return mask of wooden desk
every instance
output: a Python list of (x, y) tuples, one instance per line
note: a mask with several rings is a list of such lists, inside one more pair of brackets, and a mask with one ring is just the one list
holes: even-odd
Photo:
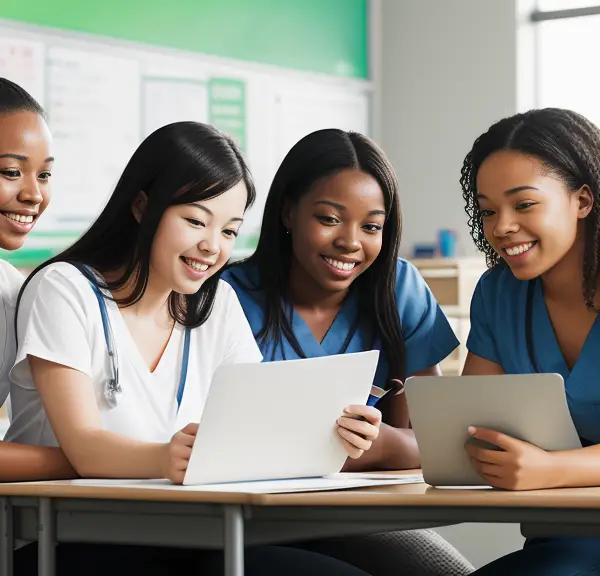
[(600, 488), (574, 489), (522, 492), (505, 492), (493, 490), (438, 490), (423, 484), (377, 487), (335, 492), (268, 495), (200, 492), (154, 488), (77, 486), (67, 482), (41, 482), (18, 484), (0, 484), (0, 576), (8, 576), (13, 537), (28, 540), (40, 540), (40, 575), (53, 576), (55, 542), (89, 542), (143, 544), (162, 546), (221, 548), (225, 550), (225, 576), (243, 576), (243, 544), (284, 543), (307, 539), (439, 526), (467, 522), (496, 522), (521, 523), (537, 535), (600, 535)]

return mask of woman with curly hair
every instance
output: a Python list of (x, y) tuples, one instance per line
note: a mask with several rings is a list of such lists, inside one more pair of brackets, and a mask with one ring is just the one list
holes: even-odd
[[(473, 239), (478, 249), (485, 254), (490, 268), (480, 279), (471, 303), (471, 328), (467, 344), (469, 351), (463, 374), (468, 375), (559, 373), (564, 378), (568, 407), (584, 447), (576, 450), (549, 452), (491, 429), (470, 428), (470, 435), (499, 447), (498, 451), (467, 445), (472, 464), (485, 481), (496, 488), (519, 490), (600, 485), (600, 391), (597, 362), (600, 345), (598, 251), (600, 232), (600, 130), (587, 119), (572, 111), (552, 108), (531, 111), (501, 120), (476, 140), (463, 165), (461, 183)], [(482, 576), (526, 574), (552, 576), (596, 573), (600, 568), (600, 542), (594, 538), (529, 538), (523, 549), (498, 560), (475, 573)]]

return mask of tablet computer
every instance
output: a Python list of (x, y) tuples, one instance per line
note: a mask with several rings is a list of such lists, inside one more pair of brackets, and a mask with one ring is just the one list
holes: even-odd
[(184, 481), (185, 485), (292, 478), (319, 477), (339, 472), (348, 458), (336, 428), (336, 421), (346, 406), (353, 404), (367, 404), (379, 357), (379, 351), (364, 352), (296, 360), (246, 364), (231, 364), (220, 366), (214, 374), (200, 422)]
[(420, 451), (422, 469), (425, 482), (434, 486), (482, 486), (487, 484), (476, 472), (472, 466), (465, 448), (465, 442), (474, 441), (468, 433), (468, 426), (480, 426), (496, 430), (531, 443), (545, 450), (563, 450), (581, 448), (581, 442), (570, 415), (566, 400), (563, 378), (558, 374), (531, 374), (525, 375), (455, 376), (428, 376), (407, 378), (405, 389), (410, 417)]

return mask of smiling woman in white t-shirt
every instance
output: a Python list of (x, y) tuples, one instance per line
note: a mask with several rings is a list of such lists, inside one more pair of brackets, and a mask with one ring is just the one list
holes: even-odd
[[(260, 362), (262, 357), (234, 291), (217, 275), (229, 258), (246, 209), (253, 203), (255, 192), (248, 169), (233, 141), (208, 125), (182, 121), (159, 129), (142, 143), (129, 162), (104, 210), (86, 233), (74, 245), (33, 272), (22, 289), (17, 309), (18, 353), (11, 375), (12, 422), (7, 435), (8, 440), (44, 446), (60, 446), (80, 476), (112, 478), (166, 478), (180, 484), (187, 468), (196, 431), (214, 371), (222, 363)], [(332, 559), (298, 550), (271, 548), (250, 550), (248, 572), (267, 575), (284, 565), (288, 574), (364, 574)], [(178, 573), (183, 551), (127, 548), (128, 556), (139, 570)], [(93, 569), (126, 572), (123, 547), (102, 547), (101, 560)], [(77, 554), (89, 575), (90, 547), (69, 547), (69, 571), (77, 572)], [(220, 560), (216, 553), (196, 551), (193, 558), (208, 574)], [(354, 444), (363, 445), (364, 438), (355, 434)]]
[[(0, 78), (0, 248), (13, 251), (20, 248), (50, 201), (50, 181), (53, 162), (51, 137), (41, 106), (21, 87), (4, 78)], [(23, 445), (0, 441), (0, 481), (47, 479), (72, 477), (76, 474), (60, 449)], [(6, 402), (9, 391), (9, 372), (14, 362), (16, 350), (14, 323), (14, 314), (17, 297), (23, 281), (22, 275), (5, 260), (0, 259), (0, 407)]]

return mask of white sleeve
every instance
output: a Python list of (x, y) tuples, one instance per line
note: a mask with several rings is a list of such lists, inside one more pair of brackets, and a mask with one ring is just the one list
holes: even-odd
[(84, 302), (80, 289), (76, 283), (77, 278), (66, 277), (60, 270), (50, 268), (39, 272), (42, 276), (39, 281), (34, 277), (25, 289), (17, 313), (18, 350), (15, 365), (10, 377), (18, 384), (23, 370), (29, 375), (28, 354), (78, 370), (92, 378), (90, 337)]
[(3, 282), (7, 284), (2, 286), (2, 291), (6, 298), (6, 300), (14, 306), (16, 302), (20, 289), (24, 281), (24, 277), (22, 273), (6, 261), (0, 261), (3, 275)]
[(16, 353), (16, 349), (14, 325), (14, 311), (16, 302), (20, 288), (24, 280), (22, 274), (6, 261), (0, 261), (0, 375), (0, 407), (3, 405), (9, 393), (10, 383), (9, 376), (9, 372), (14, 362)]
[(239, 301), (233, 289), (228, 285), (222, 282), (226, 286), (227, 294), (226, 333), (227, 343), (224, 349), (223, 364), (232, 363), (258, 363), (262, 361), (262, 355), (253, 334)]

